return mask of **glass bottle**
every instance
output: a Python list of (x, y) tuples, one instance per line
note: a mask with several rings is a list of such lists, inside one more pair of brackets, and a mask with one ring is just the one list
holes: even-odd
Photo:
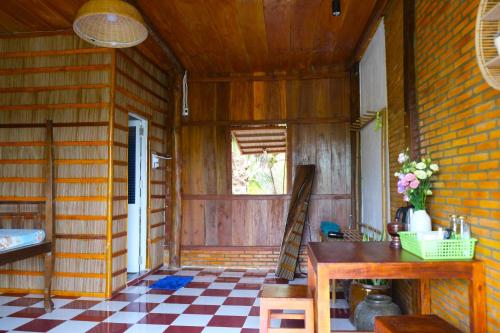
[(456, 237), (457, 239), (461, 239), (463, 234), (464, 224), (464, 217), (462, 216), (458, 216), (456, 222), (457, 227), (456, 228)]
[(465, 217), (461, 216), (459, 216), (458, 219), (459, 220), (460, 234), (462, 239), (470, 239), (470, 226), (465, 221)]
[(451, 215), (449, 215), (449, 217), (450, 223), (449, 228), (451, 231), (450, 239), (452, 239), (456, 238), (457, 232), (457, 216), (453, 214)]

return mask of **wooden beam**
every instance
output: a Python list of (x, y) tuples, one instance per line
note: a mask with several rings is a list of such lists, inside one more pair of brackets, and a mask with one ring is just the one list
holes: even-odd
[(45, 157), (47, 161), (46, 170), (47, 183), (45, 189), (46, 200), (45, 207), (45, 230), (46, 236), (45, 240), (50, 243), (50, 252), (44, 253), (44, 307), (47, 312), (51, 312), (53, 308), (53, 304), (50, 299), (51, 295), (52, 277), (54, 268), (56, 244), (55, 243), (55, 225), (54, 221), (55, 217), (54, 190), (55, 189), (54, 185), (53, 136), (53, 124), (51, 120), (47, 120), (46, 147)]
[(170, 242), (170, 253), (169, 258), (171, 267), (180, 267), (180, 258), (182, 211), (182, 199), (181, 195), (182, 175), (182, 171), (181, 140), (181, 133), (182, 89), (181, 91), (182, 83), (181, 75), (179, 75), (176, 82), (173, 94), (174, 96), (174, 124), (172, 133), (173, 145), (173, 156), (172, 189), (171, 229)]
[(404, 0), (403, 32), (404, 38), (404, 100), (405, 114), (404, 119), (407, 138), (407, 144), (410, 148), (411, 156), (415, 159), (419, 157), (420, 148), (419, 125), (419, 119), (417, 107), (416, 93), (415, 62), (414, 38), (415, 34), (415, 0)]
[[(350, 133), (351, 139), (351, 214), (352, 218), (349, 225), (350, 229), (355, 229), (359, 230), (360, 202), (360, 158), (359, 139), (360, 133), (355, 131)], [(350, 74), (350, 109), (351, 121), (353, 121), (359, 117), (360, 113), (360, 100), (359, 77), (359, 63), (356, 63), (352, 68)]]
[(377, 0), (369, 20), (358, 42), (350, 59), (349, 66), (350, 67), (361, 60), (362, 57), (372, 38), (376, 31), (380, 21), (385, 13), (385, 10), (389, 1), (387, 0)]
[(262, 73), (263, 72), (247, 73), (196, 73), (189, 76), (189, 82), (223, 82), (246, 81), (260, 81), (305, 80), (325, 79), (334, 78), (341, 78), (346, 76), (348, 66), (344, 63), (337, 63), (330, 66), (310, 70), (292, 71), (286, 71)]
[(138, 9), (142, 16), (144, 20), (146, 27), (148, 30), (149, 34), (153, 40), (157, 43), (162, 50), (170, 61), (174, 70), (175, 70), (177, 75), (183, 75), (184, 71), (184, 67), (174, 53), (156, 30), (153, 25), (151, 21), (139, 5), (138, 0), (125, 0)]

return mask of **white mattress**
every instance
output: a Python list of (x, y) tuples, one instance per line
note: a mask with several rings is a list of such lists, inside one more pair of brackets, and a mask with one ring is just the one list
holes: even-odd
[(42, 242), (45, 238), (45, 234), (44, 230), (32, 229), (0, 229), (0, 251), (6, 251), (20, 247), (36, 244)]

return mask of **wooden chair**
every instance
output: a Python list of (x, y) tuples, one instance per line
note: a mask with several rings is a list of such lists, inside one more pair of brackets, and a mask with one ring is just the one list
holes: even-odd
[(375, 333), (415, 333), (419, 332), (434, 333), (458, 333), (462, 332), (436, 315), (406, 315), (404, 316), (385, 316), (375, 317)]
[[(274, 332), (287, 333), (314, 333), (314, 305), (313, 298), (308, 290), (307, 286), (299, 285), (264, 285), (260, 297), (260, 333)], [(305, 328), (282, 328), (276, 329), (270, 328), (271, 319), (293, 319), (304, 320)], [(303, 310), (305, 313), (272, 313), (271, 310)]]

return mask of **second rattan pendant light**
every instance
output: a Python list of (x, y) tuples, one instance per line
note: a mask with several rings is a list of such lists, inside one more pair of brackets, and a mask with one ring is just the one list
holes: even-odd
[(73, 24), (73, 29), (78, 36), (92, 44), (103, 47), (120, 48), (132, 47), (141, 43), (148, 37), (148, 31), (141, 15), (135, 7), (128, 3), (122, 0), (90, 0), (84, 5), (79, 10)]

